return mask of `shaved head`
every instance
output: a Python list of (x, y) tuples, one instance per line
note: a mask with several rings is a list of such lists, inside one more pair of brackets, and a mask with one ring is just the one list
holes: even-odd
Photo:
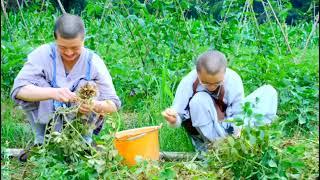
[(63, 38), (66, 39), (73, 39), (79, 37), (77, 36), (81, 36), (83, 39), (85, 34), (85, 29), (84, 24), (82, 20), (79, 16), (68, 14), (64, 14), (58, 18), (55, 24), (54, 29), (54, 35), (56, 40), (58, 36), (58, 35)]
[(213, 51), (208, 51), (200, 55), (197, 60), (196, 67), (198, 73), (199, 73), (203, 70), (205, 70), (207, 74), (214, 75), (215, 75), (223, 70), (224, 71), (225, 71), (227, 66), (227, 62), (226, 58), (224, 54), (218, 51), (212, 50)]

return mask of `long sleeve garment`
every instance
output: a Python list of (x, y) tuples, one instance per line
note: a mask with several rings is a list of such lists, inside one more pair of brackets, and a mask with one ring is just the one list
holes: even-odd
[[(18, 91), (24, 86), (29, 85), (33, 85), (41, 87), (51, 87), (50, 83), (52, 82), (54, 65), (52, 57), (52, 51), (49, 44), (44, 44), (33, 51), (29, 54), (26, 62), (15, 79), (13, 87), (11, 91), (11, 97), (17, 104), (21, 105), (24, 110), (33, 112), (33, 117), (32, 118), (35, 123), (47, 124), (54, 110), (53, 107), (53, 100), (49, 100), (37, 102), (27, 102), (16, 98)], [(82, 50), (81, 55), (72, 69), (67, 75), (59, 52), (55, 49), (56, 59), (56, 73), (57, 85), (60, 87), (66, 87), (73, 90), (75, 85), (80, 86), (87, 82), (85, 78), (86, 76), (87, 57), (89, 56), (89, 50), (83, 47)], [(116, 93), (109, 71), (101, 58), (97, 54), (93, 53), (90, 74), (91, 79), (98, 87), (98, 95), (97, 100), (111, 100), (119, 108), (121, 104), (120, 100)], [(75, 83), (79, 81), (79, 84)]]
[[(224, 79), (223, 84), (225, 90), (225, 94), (223, 100), (227, 104), (226, 115), (225, 119), (233, 118), (237, 115), (240, 115), (242, 111), (242, 106), (241, 104), (244, 98), (244, 91), (242, 81), (240, 77), (236, 72), (227, 67)], [(190, 118), (190, 113), (188, 109), (185, 108), (188, 106), (189, 100), (193, 94), (193, 84), (197, 78), (197, 70), (193, 70), (183, 78), (178, 86), (172, 106), (172, 108), (176, 110), (179, 115), (176, 122), (175, 126), (178, 127), (180, 126), (182, 121)], [(199, 83), (197, 87), (197, 91), (202, 91), (206, 89)], [(203, 125), (201, 121), (199, 121), (198, 124), (193, 124), (193, 126), (199, 126)], [(203, 123), (207, 123), (204, 119)]]

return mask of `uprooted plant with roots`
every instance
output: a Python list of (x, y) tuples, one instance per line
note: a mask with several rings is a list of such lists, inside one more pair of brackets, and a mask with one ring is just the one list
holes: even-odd
[[(100, 138), (104, 140), (94, 147), (92, 147), (92, 144), (87, 142), (84, 136), (88, 134), (95, 128), (94, 123), (90, 122), (88, 116), (94, 115), (96, 120), (98, 118), (98, 114), (94, 112), (91, 114), (85, 115), (78, 113), (79, 108), (83, 103), (91, 105), (93, 100), (97, 94), (97, 85), (86, 83), (76, 92), (78, 99), (74, 106), (68, 107), (60, 107), (54, 114), (51, 122), (47, 126), (45, 140), (43, 146), (35, 148), (32, 150), (34, 157), (33, 161), (40, 157), (48, 158), (54, 160), (61, 160), (67, 163), (90, 160), (91, 164), (96, 161), (101, 161), (101, 158), (107, 156), (109, 160), (113, 160), (117, 154), (112, 145), (113, 139), (113, 132)], [(57, 131), (55, 127), (60, 120), (63, 124), (61, 131)], [(113, 123), (110, 118), (104, 118), (107, 124)], [(111, 130), (116, 132), (116, 125), (113, 125), (114, 129)], [(96, 147), (100, 149), (98, 152)], [(92, 166), (96, 166), (94, 163)]]

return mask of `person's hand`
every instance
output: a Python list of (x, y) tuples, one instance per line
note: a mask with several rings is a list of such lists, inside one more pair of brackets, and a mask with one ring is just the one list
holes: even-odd
[(94, 106), (89, 104), (83, 103), (82, 103), (79, 108), (79, 112), (82, 114), (86, 114), (85, 115), (91, 112), (92, 110), (92, 106)]
[(103, 102), (101, 101), (93, 100), (90, 104), (86, 103), (82, 103), (79, 108), (79, 112), (83, 114), (87, 114), (93, 111), (97, 113), (103, 113)]
[(175, 124), (177, 120), (177, 116), (178, 114), (175, 110), (171, 108), (168, 108), (166, 109), (161, 113), (164, 118), (171, 124)]
[(77, 98), (76, 94), (73, 92), (72, 92), (67, 88), (52, 88), (52, 99), (53, 99), (60, 102), (75, 102)]
[(235, 126), (234, 129), (233, 137), (238, 138), (240, 138), (242, 129), (242, 127), (239, 127)]

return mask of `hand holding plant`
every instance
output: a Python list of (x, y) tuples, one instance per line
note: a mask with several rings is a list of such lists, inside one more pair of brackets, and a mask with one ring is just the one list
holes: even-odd
[(173, 109), (172, 108), (168, 108), (166, 109), (161, 113), (164, 118), (171, 124), (177, 123), (176, 122), (178, 113)]

